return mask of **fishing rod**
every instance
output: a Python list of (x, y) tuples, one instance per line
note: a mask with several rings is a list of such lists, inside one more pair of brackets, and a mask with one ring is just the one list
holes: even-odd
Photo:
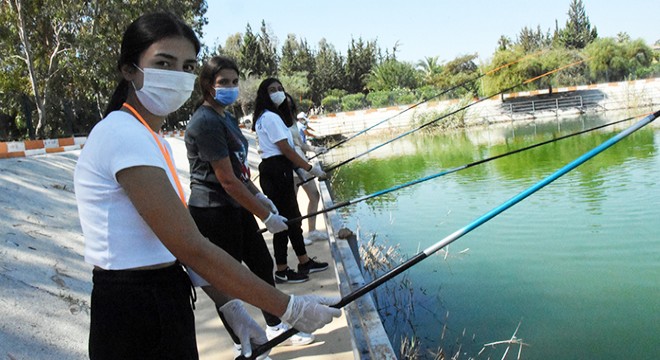
[[(474, 220), (470, 223), (444, 238), (440, 241), (420, 252), (371, 282), (343, 297), (333, 308), (341, 308), (393, 278), (408, 269), (482, 225), (554, 181), (620, 141), (629, 135), (655, 120), (660, 114), (660, 110), (649, 115), (571, 162), (545, 178)], [(278, 336), (255, 348), (250, 359), (253, 359), (279, 344), (298, 332), (295, 328), (291, 328)], [(236, 359), (246, 359), (241, 356)]]
[[(496, 72), (504, 68), (517, 63), (527, 58), (539, 55), (547, 51), (548, 50), (542, 50), (535, 53), (524, 56), (514, 61), (504, 64), (478, 76), (458, 84), (440, 92), (440, 93), (425, 99), (397, 113), (364, 129), (353, 135), (338, 142), (327, 148), (324, 154), (333, 149), (340, 146), (345, 143), (362, 134), (414, 108), (431, 100), (439, 97), (447, 93), (472, 82), (476, 81), (485, 76)], [(310, 160), (315, 158), (322, 154), (316, 154), (309, 158)]]
[[(505, 89), (499, 92), (477, 100), (469, 104), (421, 125), (411, 130), (405, 132), (381, 144), (367, 150), (362, 153), (352, 157), (326, 169), (324, 169), (325, 172), (329, 172), (354, 160), (382, 147), (397, 140), (426, 127), (434, 123), (457, 113), (463, 111), (472, 106), (496, 96), (504, 93), (510, 91), (515, 88), (529, 83), (564, 69), (584, 62), (587, 59), (583, 59), (573, 63), (563, 66), (540, 75), (526, 80), (520, 83)], [(313, 180), (316, 177), (311, 177), (296, 184), (299, 186)]]
[[(632, 120), (637, 117), (633, 116), (620, 120), (604, 124), (541, 142), (508, 152), (493, 156), (452, 168), (405, 183), (382, 190), (351, 200), (340, 202), (330, 207), (285, 221), (288, 224), (300, 221), (310, 217), (314, 216), (354, 204), (417, 184), (478, 165), (511, 155), (525, 151), (548, 144), (610, 126)], [(259, 229), (258, 233), (264, 233), (268, 229)]]

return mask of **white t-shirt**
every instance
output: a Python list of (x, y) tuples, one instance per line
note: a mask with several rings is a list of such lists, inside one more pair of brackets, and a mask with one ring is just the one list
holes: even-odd
[(280, 117), (280, 116), (270, 111), (266, 110), (257, 120), (255, 127), (258, 139), (259, 139), (260, 154), (263, 159), (279, 155), (283, 155), (282, 153), (275, 143), (282, 140), (286, 139), (290, 146), (294, 149), (294, 145), (291, 133)]
[[(111, 113), (94, 127), (87, 139), (76, 166), (74, 176), (75, 192), (81, 225), (85, 241), (85, 258), (87, 262), (105, 269), (118, 270), (158, 264), (174, 261), (175, 257), (165, 247), (137, 211), (121, 186), (116, 179), (116, 175), (120, 170), (137, 166), (152, 166), (164, 169), (176, 192), (176, 186), (163, 155), (148, 129), (134, 117), (126, 112), (116, 111)], [(172, 152), (168, 143), (161, 139), (171, 157)]]

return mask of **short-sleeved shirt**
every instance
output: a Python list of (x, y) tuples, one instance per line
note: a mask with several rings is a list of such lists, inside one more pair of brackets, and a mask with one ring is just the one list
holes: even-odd
[[(166, 172), (172, 186), (176, 189), (175, 183), (166, 161), (156, 142), (147, 128), (131, 115), (122, 111), (114, 111), (96, 125), (90, 133), (77, 162), (74, 174), (74, 183), (80, 221), (85, 241), (85, 260), (89, 263), (105, 269), (118, 270), (167, 263), (176, 259), (163, 244), (140, 215), (116, 178), (117, 173), (124, 169), (139, 166), (149, 166), (161, 168)], [(167, 141), (160, 139), (171, 157), (172, 152)]]
[(208, 106), (200, 106), (193, 115), (187, 126), (185, 134), (185, 141), (190, 168), (191, 184), (191, 194), (188, 202), (190, 206), (201, 207), (217, 207), (226, 206), (241, 207), (238, 203), (227, 193), (216, 176), (211, 162), (229, 157), (234, 175), (244, 183), (250, 181), (250, 173), (248, 161), (248, 141), (242, 133), (234, 116), (229, 112), (225, 112), (223, 118), (214, 109)]
[(275, 143), (280, 141), (286, 139), (290, 146), (294, 149), (294, 142), (290, 130), (284, 123), (280, 116), (270, 111), (266, 110), (257, 120), (255, 126), (256, 131), (259, 142), (260, 152), (262, 159), (264, 159), (279, 155), (283, 155), (282, 153)]

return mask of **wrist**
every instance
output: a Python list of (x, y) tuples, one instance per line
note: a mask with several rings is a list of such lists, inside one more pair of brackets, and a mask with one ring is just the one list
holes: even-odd
[(308, 163), (309, 167), (306, 171), (308, 171), (308, 172), (312, 170), (313, 166), (314, 165), (309, 164)]

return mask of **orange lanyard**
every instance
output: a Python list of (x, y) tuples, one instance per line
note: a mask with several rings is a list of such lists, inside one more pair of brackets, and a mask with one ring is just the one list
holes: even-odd
[(165, 147), (161, 142), (156, 134), (150, 127), (143, 118), (132, 106), (125, 102), (122, 106), (129, 110), (147, 129), (151, 133), (165, 159), (173, 179), (176, 185), (180, 199), (186, 208), (187, 206), (182, 186), (180, 182), (173, 163), (171, 158), (168, 152)]

